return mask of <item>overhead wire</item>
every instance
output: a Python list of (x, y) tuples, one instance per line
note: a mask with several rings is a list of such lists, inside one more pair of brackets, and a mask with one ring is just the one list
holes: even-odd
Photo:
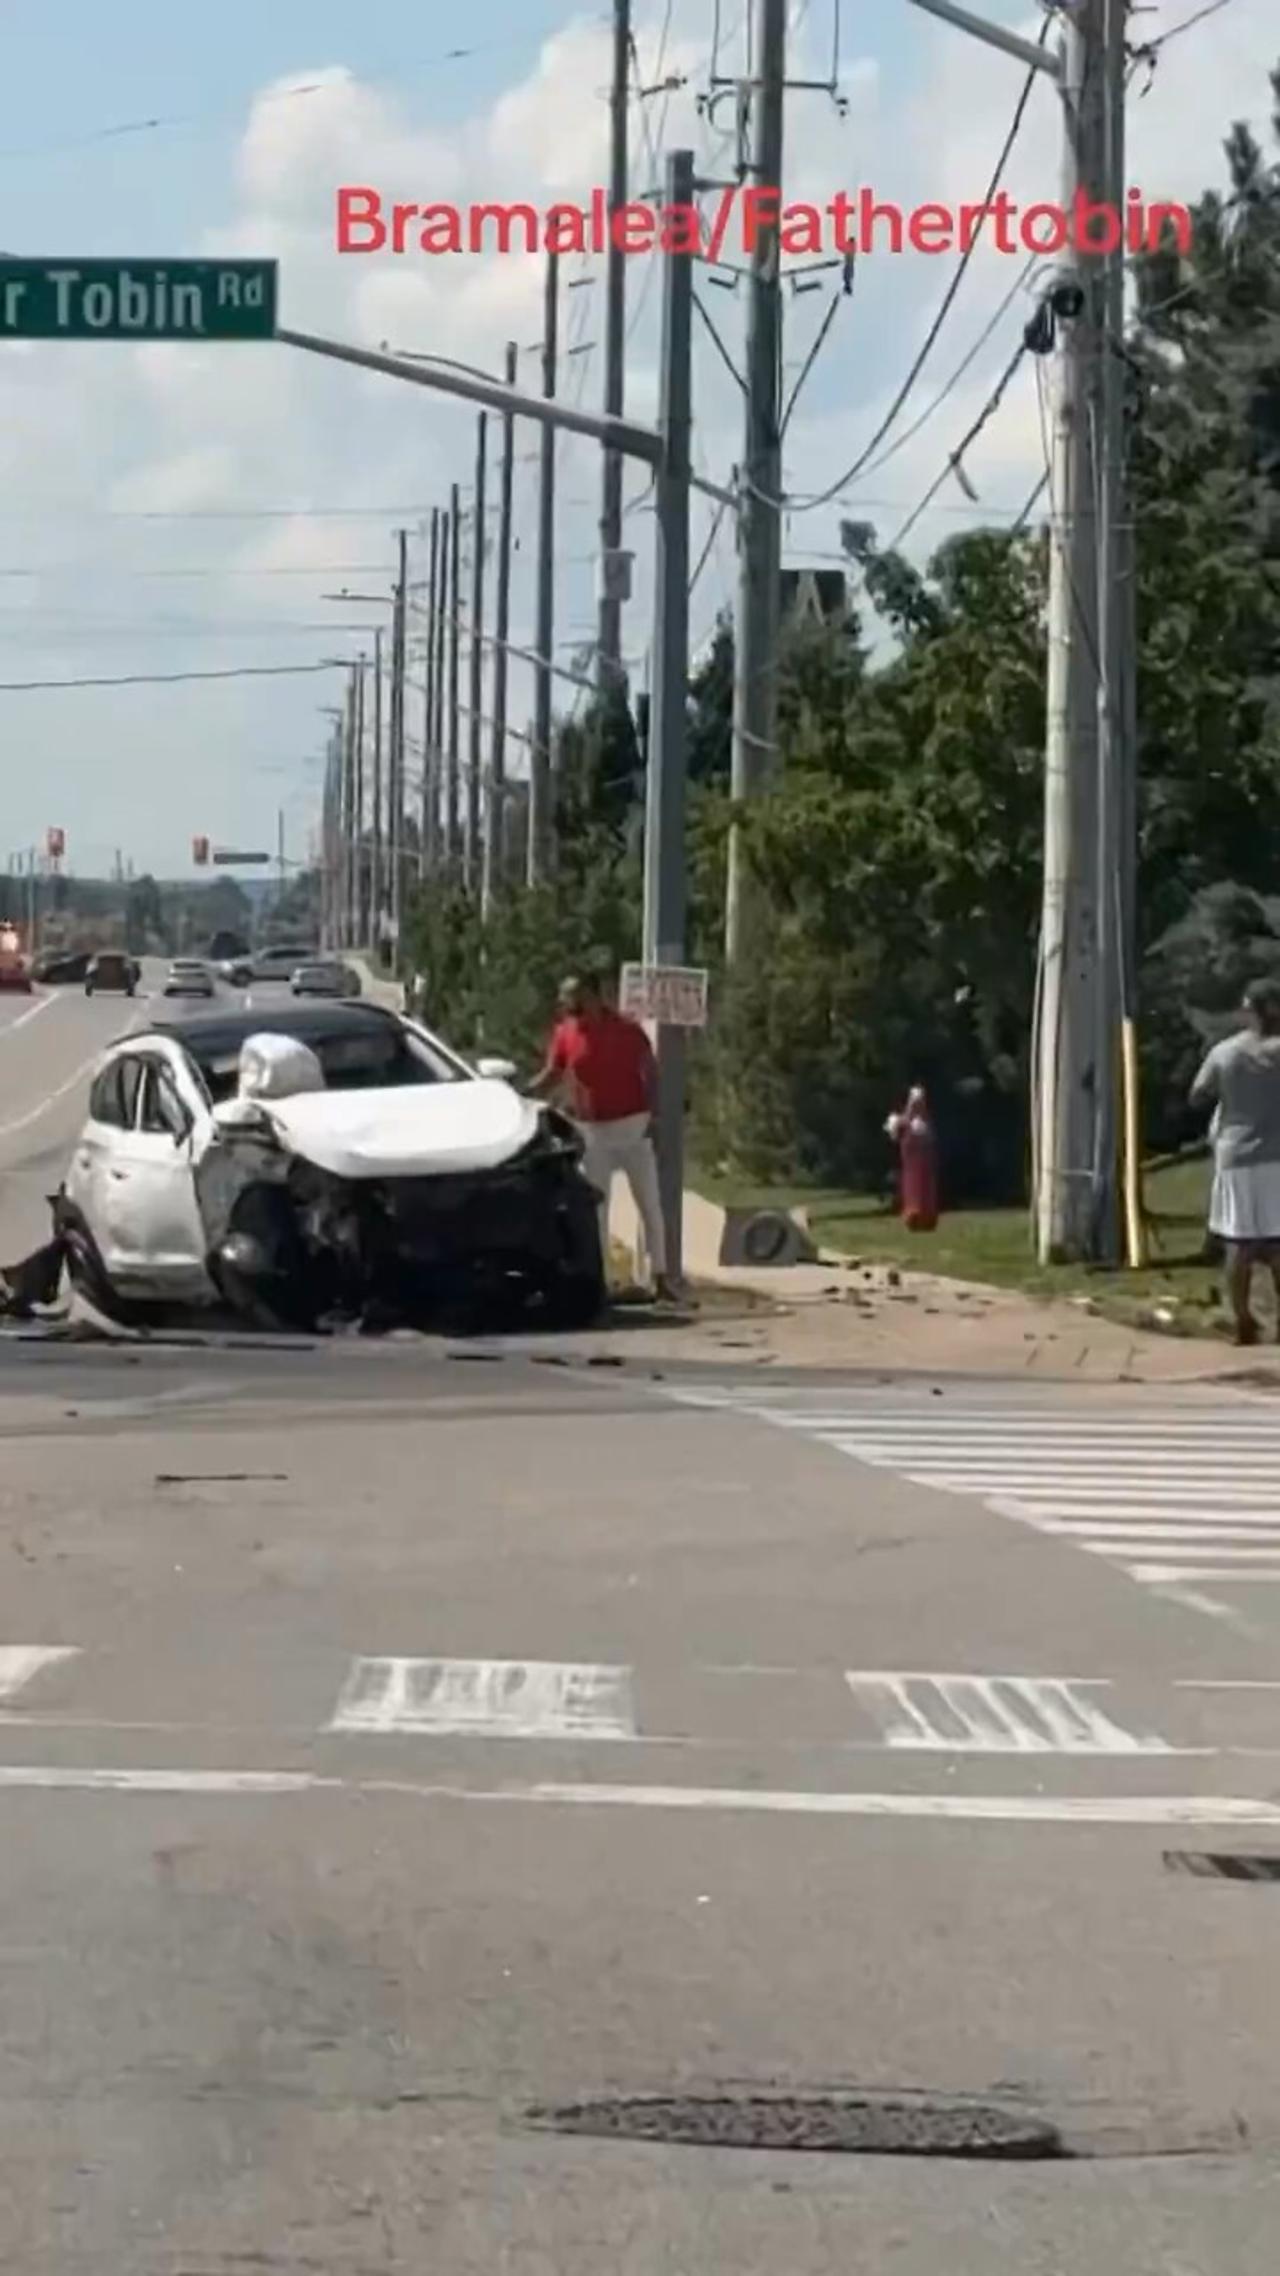
[(163, 674), (147, 673), (109, 676), (79, 676), (66, 678), (0, 682), (0, 692), (31, 692), (44, 690), (162, 685), (255, 678), (311, 675), (350, 668), (348, 659), (330, 659), (312, 663), (253, 666)]
[[(970, 265), (981, 234), (975, 231), (963, 252), (920, 349), (874, 435), (851, 466), (832, 484), (816, 496), (779, 500), (793, 512), (808, 512), (832, 503), (866, 467), (898, 417), (937, 342)], [(1039, 72), (1038, 67), (1030, 66), (982, 203), (989, 207), (998, 191), (1008, 161), (1018, 137)], [(1054, 19), (1047, 13), (1042, 22), (1038, 43), (1043, 47)]]

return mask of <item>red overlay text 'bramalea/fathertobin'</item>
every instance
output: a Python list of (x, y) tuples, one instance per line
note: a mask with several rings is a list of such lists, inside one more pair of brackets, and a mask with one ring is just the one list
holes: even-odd
[(340, 254), (475, 255), (485, 253), (601, 254), (613, 246), (628, 254), (683, 253), (715, 262), (736, 253), (751, 257), (763, 232), (776, 230), (781, 253), (791, 256), (968, 252), (982, 236), (1000, 253), (1044, 256), (1150, 252), (1166, 242), (1185, 255), (1192, 246), (1192, 218), (1185, 204), (1146, 200), (1138, 189), (1128, 190), (1123, 205), (1093, 201), (1082, 190), (1067, 204), (1043, 201), (1023, 205), (1004, 192), (974, 204), (923, 203), (908, 207), (878, 198), (868, 187), (837, 191), (824, 205), (782, 199), (780, 191), (760, 186), (725, 186), (706, 207), (629, 201), (611, 211), (606, 191), (597, 187), (583, 203), (507, 201), (413, 203), (386, 199), (376, 187), (347, 184), (337, 190), (336, 241)]

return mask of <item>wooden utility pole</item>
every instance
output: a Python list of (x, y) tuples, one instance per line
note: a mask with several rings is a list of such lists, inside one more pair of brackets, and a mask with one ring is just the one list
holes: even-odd
[[(504, 869), (504, 828), (511, 572), (515, 439), (515, 418), (509, 413), (503, 417), (497, 564), (493, 682), (493, 721), (488, 790), (484, 823), (482, 890), (482, 912), (487, 916)], [(515, 388), (519, 355), (516, 343), (507, 343), (504, 383)]]
[[(527, 878), (531, 888), (540, 885), (547, 875), (550, 829), (552, 713), (552, 670), (555, 632), (554, 613), (555, 493), (556, 444), (554, 428), (547, 422), (541, 434), (538, 526), (534, 740), (530, 756), (530, 792)], [(549, 251), (546, 257), (542, 354), (542, 392), (544, 399), (554, 400), (557, 388), (558, 336), (558, 254)]]

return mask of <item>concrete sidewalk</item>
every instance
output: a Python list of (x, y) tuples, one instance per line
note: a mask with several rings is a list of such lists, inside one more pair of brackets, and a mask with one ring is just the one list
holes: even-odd
[[(725, 1212), (694, 1192), (684, 1196), (685, 1275), (695, 1289), (741, 1296), (747, 1318), (740, 1323), (707, 1320), (692, 1332), (693, 1340), (740, 1344), (744, 1334), (761, 1361), (816, 1367), (876, 1367), (932, 1373), (957, 1372), (1106, 1382), (1139, 1381), (1163, 1382), (1271, 1376), (1280, 1388), (1280, 1372), (1266, 1353), (1240, 1355), (1215, 1339), (1183, 1339), (1134, 1330), (1099, 1317), (1082, 1301), (1043, 1302), (1013, 1290), (971, 1284), (830, 1256), (824, 1262), (775, 1268), (726, 1268), (719, 1263)], [(617, 1179), (611, 1201), (611, 1236), (634, 1255), (639, 1230), (629, 1190)]]

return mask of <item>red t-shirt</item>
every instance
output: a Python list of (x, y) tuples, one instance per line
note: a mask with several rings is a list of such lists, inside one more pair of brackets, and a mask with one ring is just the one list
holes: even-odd
[(641, 1026), (610, 1009), (588, 1015), (572, 1015), (562, 1019), (551, 1035), (550, 1066), (569, 1079), (577, 1113), (584, 1122), (614, 1122), (651, 1111), (651, 1087), (654, 1065), (652, 1048)]

